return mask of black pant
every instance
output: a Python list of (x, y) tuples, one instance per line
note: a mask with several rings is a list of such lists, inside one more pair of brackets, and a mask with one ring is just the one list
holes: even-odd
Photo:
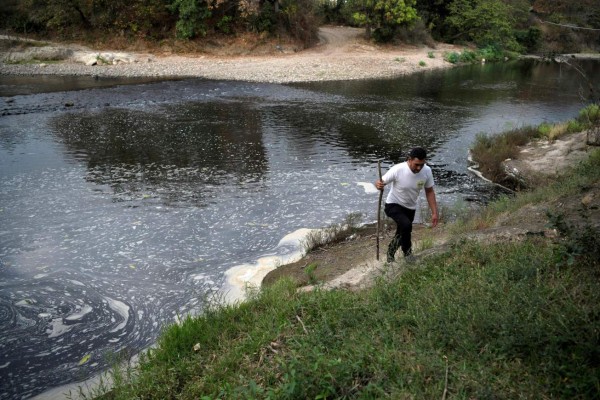
[(405, 256), (411, 254), (411, 240), (412, 226), (414, 219), (416, 210), (412, 210), (395, 203), (385, 203), (385, 214), (396, 222), (397, 226), (396, 232), (394, 237), (390, 243), (387, 254), (387, 261), (393, 261), (395, 254), (400, 246)]

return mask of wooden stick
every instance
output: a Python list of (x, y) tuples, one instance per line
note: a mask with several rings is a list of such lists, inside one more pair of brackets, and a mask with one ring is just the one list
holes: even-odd
[[(381, 207), (383, 192), (383, 190), (380, 190), (379, 193), (378, 205), (377, 210), (377, 225), (376, 238), (377, 236), (376, 243), (376, 260), (379, 261), (379, 252), (380, 244), (379, 246), (380, 238), (380, 224), (381, 216), (380, 218), (381, 211)], [(378, 172), (379, 180), (383, 179), (382, 178), (381, 167), (381, 160), (378, 160)]]
[(443, 358), (445, 359), (446, 365), (445, 378), (444, 389), (443, 393), (442, 400), (446, 400), (446, 396), (448, 392), (448, 360), (447, 356), (444, 355)]

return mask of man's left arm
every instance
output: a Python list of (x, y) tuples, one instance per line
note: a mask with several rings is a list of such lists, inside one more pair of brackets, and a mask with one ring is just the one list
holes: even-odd
[(433, 185), (432, 187), (429, 188), (425, 188), (425, 192), (427, 201), (431, 210), (432, 216), (432, 227), (436, 227), (437, 226), (439, 217), (438, 218), (438, 213), (436, 197)]

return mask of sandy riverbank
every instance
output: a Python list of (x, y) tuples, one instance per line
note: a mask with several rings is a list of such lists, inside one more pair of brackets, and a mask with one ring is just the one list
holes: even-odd
[[(60, 62), (14, 63), (21, 55), (13, 49), (5, 50), (0, 56), (0, 75), (71, 75), (109, 77), (198, 77), (210, 79), (281, 83), (339, 80), (352, 80), (395, 77), (426, 70), (448, 68), (454, 65), (444, 60), (444, 53), (461, 50), (453, 45), (439, 44), (434, 48), (423, 46), (378, 46), (363, 39), (363, 29), (330, 26), (321, 28), (320, 34), (321, 42), (313, 48), (300, 51), (284, 48), (268, 55), (229, 56), (214, 54), (194, 54), (180, 55), (112, 52), (95, 50), (74, 46), (66, 51), (57, 44), (49, 45), (50, 49), (65, 55)], [(117, 54), (118, 58), (111, 65), (85, 65), (83, 60), (105, 54)], [(39, 47), (19, 51), (42, 52)]]

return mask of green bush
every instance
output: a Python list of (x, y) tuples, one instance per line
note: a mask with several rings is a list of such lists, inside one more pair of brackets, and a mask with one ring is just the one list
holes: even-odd
[(466, 50), (461, 53), (453, 52), (444, 54), (444, 59), (449, 62), (454, 64), (457, 63), (472, 63), (479, 62), (483, 59), (490, 61), (500, 61), (507, 57), (510, 58), (515, 58), (515, 54), (510, 53), (502, 50), (496, 46), (491, 45), (475, 50)]
[(382, 43), (390, 42), (393, 39), (394, 35), (394, 28), (389, 26), (382, 26), (384, 27), (380, 27), (373, 30), (372, 37), (375, 42)]
[(515, 30), (515, 37), (517, 41), (528, 53), (535, 52), (540, 46), (542, 35), (541, 29), (536, 26), (532, 26), (525, 30)]
[(578, 120), (588, 125), (594, 125), (600, 123), (600, 105), (596, 103), (591, 104), (579, 111), (579, 115)]
[(458, 63), (460, 60), (460, 54), (456, 52), (452, 52), (444, 54), (444, 58), (446, 61), (451, 63), (454, 64)]
[(538, 131), (541, 136), (543, 136), (548, 137), (552, 129), (552, 125), (547, 123), (543, 123), (538, 126)]
[(489, 61), (495, 61), (502, 60), (504, 57), (504, 52), (499, 49), (498, 47), (490, 45), (478, 50), (478, 58), (481, 59), (485, 59)]
[(192, 39), (198, 36), (205, 36), (207, 32), (207, 19), (212, 15), (207, 3), (202, 0), (174, 0), (171, 6), (171, 10), (177, 14), (178, 18), (176, 25), (176, 33), (178, 38), (185, 39)]
[(567, 132), (571, 133), (580, 132), (584, 130), (585, 128), (584, 124), (583, 124), (577, 120), (569, 120), (567, 123)]
[(231, 26), (233, 19), (232, 17), (228, 16), (223, 16), (223, 18), (217, 22), (217, 29), (223, 33), (227, 34), (231, 33)]
[(261, 7), (260, 12), (251, 19), (251, 25), (253, 29), (258, 32), (266, 32), (270, 33), (274, 32), (277, 22), (277, 20), (273, 6), (270, 2), (265, 2), (263, 6)]

